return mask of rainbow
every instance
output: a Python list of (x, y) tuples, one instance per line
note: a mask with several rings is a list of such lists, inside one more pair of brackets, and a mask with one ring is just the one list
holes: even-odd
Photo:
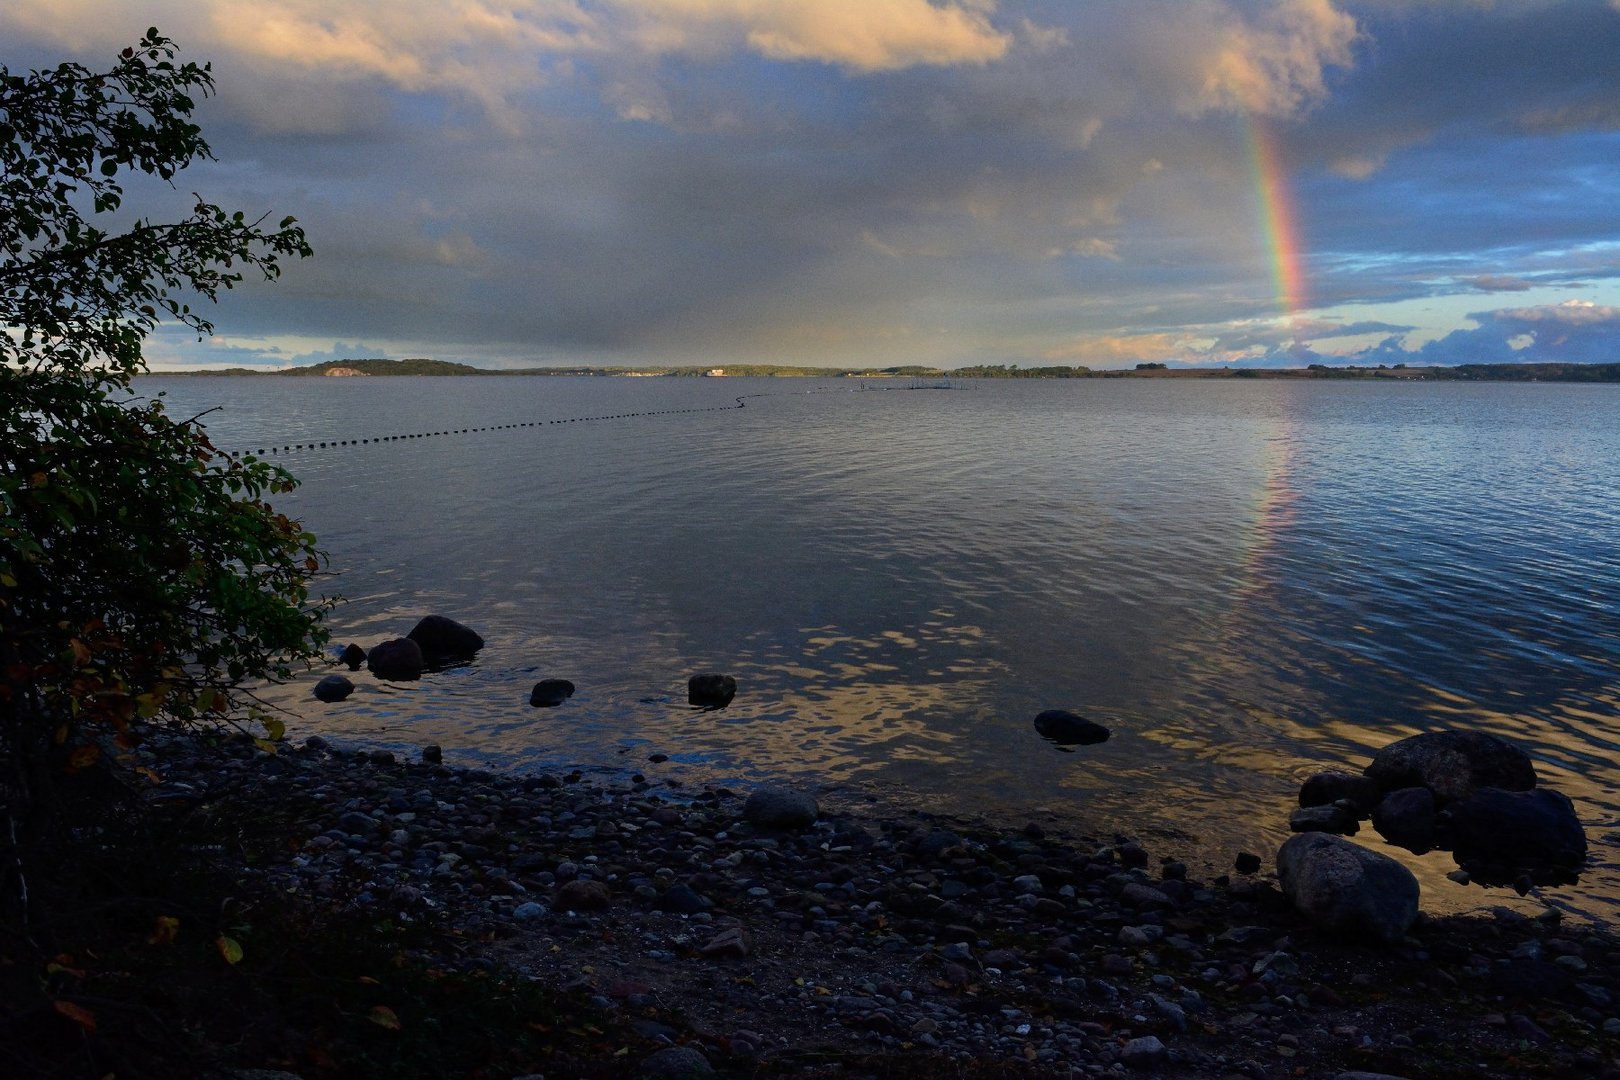
[(1259, 215), (1278, 304), (1284, 315), (1292, 319), (1305, 309), (1307, 302), (1301, 245), (1298, 231), (1296, 210), (1274, 137), (1263, 119), (1251, 113), (1247, 115), (1245, 125), (1256, 189)]

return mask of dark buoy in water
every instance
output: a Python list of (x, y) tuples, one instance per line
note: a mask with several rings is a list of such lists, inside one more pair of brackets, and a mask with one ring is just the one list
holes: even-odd
[(1107, 727), (1064, 710), (1046, 710), (1034, 718), (1034, 727), (1040, 735), (1061, 746), (1090, 745), (1101, 743), (1110, 738), (1112, 732)]
[(530, 697), (530, 705), (534, 707), (557, 707), (574, 694), (576, 688), (572, 682), (564, 679), (545, 679), (535, 684)]

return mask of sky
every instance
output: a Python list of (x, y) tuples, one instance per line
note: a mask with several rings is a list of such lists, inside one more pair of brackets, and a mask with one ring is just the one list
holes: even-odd
[(272, 285), (237, 289), (213, 311), (214, 337), (161, 328), (147, 344), (153, 368), (276, 367), (358, 357), (427, 357), (488, 367), (772, 364), (869, 367), (907, 365), (1262, 366), (1543, 361), (1620, 362), (1620, 0), (148, 0), (7, 0), (0, 4), (0, 64), (15, 72), (71, 60), (101, 69), (152, 24), (213, 70), (218, 89), (196, 112), (217, 159), (181, 173), (174, 189), (131, 183), (127, 203), (153, 219), (183, 215), (193, 192), (228, 208), (300, 219), (316, 252)]

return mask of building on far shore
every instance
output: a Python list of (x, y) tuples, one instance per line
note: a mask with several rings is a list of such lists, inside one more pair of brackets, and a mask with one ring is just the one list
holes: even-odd
[(705, 377), (726, 377), (726, 371), (722, 368), (714, 368), (705, 372)]
[(328, 377), (365, 377), (367, 373), (358, 369), (347, 367), (334, 367), (326, 370), (324, 375)]

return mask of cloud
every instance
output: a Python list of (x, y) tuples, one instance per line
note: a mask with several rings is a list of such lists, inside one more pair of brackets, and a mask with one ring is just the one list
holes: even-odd
[(1468, 284), (1481, 291), (1494, 292), (1520, 292), (1529, 291), (1532, 287), (1532, 283), (1524, 278), (1508, 275), (1487, 274), (1476, 276), (1468, 280)]
[(994, 4), (888, 0), (833, 3), (813, 0), (617, 0), (611, 5), (626, 22), (628, 37), (648, 53), (711, 53), (741, 46), (773, 60), (820, 62), (862, 74), (903, 69), (917, 65), (983, 64), (1005, 57), (1013, 37), (992, 27), (989, 16)]
[(1353, 62), (1353, 47), (1362, 36), (1354, 18), (1336, 8), (1330, 0), (1276, 0), (1251, 21), (1241, 18), (1234, 9), (1202, 3), (1193, 5), (1209, 14), (1211, 48), (1191, 54), (1201, 78), (1199, 88), (1185, 106), (1195, 110), (1224, 109), (1269, 116), (1289, 116), (1326, 96), (1326, 73), (1330, 67), (1347, 67)]

